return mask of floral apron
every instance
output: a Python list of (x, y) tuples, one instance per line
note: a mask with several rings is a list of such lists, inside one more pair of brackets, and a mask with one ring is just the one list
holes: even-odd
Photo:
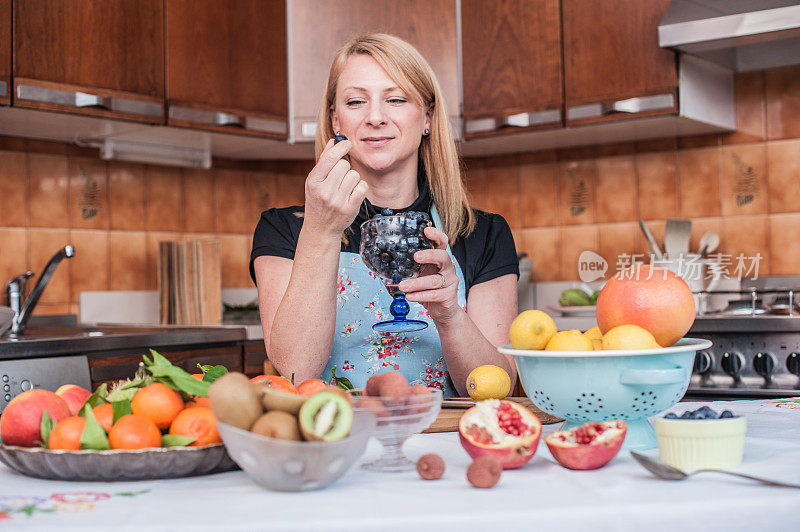
[[(420, 319), (430, 323), (426, 329), (409, 333), (378, 333), (371, 328), (374, 323), (391, 318), (389, 307), (393, 299), (377, 276), (364, 265), (360, 255), (343, 251), (340, 255), (337, 282), (337, 302), (336, 323), (332, 353), (322, 375), (323, 380), (330, 378), (332, 369), (336, 366), (336, 375), (347, 377), (356, 388), (364, 387), (370, 375), (392, 370), (401, 372), (412, 384), (420, 384), (441, 389), (445, 397), (457, 396), (446, 366), (437, 329), (424, 306), (416, 302), (410, 302), (409, 319)], [(459, 280), (457, 298), (460, 306), (466, 309), (466, 289), (463, 273), (449, 246), (447, 251), (454, 265)], [(434, 226), (441, 229), (441, 222), (434, 205), (430, 210)]]

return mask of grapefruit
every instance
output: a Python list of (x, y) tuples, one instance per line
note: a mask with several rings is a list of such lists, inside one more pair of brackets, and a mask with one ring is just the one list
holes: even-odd
[(671, 346), (688, 332), (695, 319), (695, 307), (693, 295), (685, 281), (673, 273), (665, 269), (648, 265), (638, 265), (632, 270), (626, 270), (615, 275), (608, 281), (599, 294), (596, 307), (597, 322), (603, 334), (620, 325), (638, 325), (651, 333), (659, 345), (664, 347)]

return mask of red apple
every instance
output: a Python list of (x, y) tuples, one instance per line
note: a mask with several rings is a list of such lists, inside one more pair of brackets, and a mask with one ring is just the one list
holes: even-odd
[(41, 422), (43, 414), (46, 410), (50, 418), (56, 423), (61, 420), (70, 417), (70, 411), (65, 401), (53, 392), (39, 389), (34, 389), (22, 393), (11, 400), (0, 416), (0, 438), (5, 445), (15, 445), (27, 447), (34, 447), (41, 438)]
[(62, 398), (67, 404), (72, 416), (76, 416), (88, 398), (91, 394), (91, 392), (79, 386), (72, 384), (68, 384), (60, 387), (56, 390), (55, 394)]

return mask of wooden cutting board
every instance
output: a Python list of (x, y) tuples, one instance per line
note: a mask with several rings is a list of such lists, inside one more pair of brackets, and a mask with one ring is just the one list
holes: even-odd
[[(432, 425), (423, 432), (427, 433), (446, 432), (454, 432), (458, 430), (458, 424), (461, 417), (468, 408), (462, 407), (443, 407), (439, 415)], [(540, 420), (543, 425), (557, 423), (565, 420), (546, 413), (537, 408), (527, 397), (509, 397), (506, 399), (518, 403), (532, 411)]]

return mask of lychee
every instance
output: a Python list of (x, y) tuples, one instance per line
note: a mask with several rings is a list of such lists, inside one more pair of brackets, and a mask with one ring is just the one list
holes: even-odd
[(487, 456), (482, 456), (474, 460), (467, 470), (467, 478), (471, 485), (478, 488), (492, 488), (498, 481), (502, 472), (502, 468), (499, 462), (494, 458)]
[(437, 454), (429, 453), (420, 457), (416, 465), (417, 470), (423, 480), (435, 480), (441, 478), (445, 470), (445, 464), (443, 459)]

